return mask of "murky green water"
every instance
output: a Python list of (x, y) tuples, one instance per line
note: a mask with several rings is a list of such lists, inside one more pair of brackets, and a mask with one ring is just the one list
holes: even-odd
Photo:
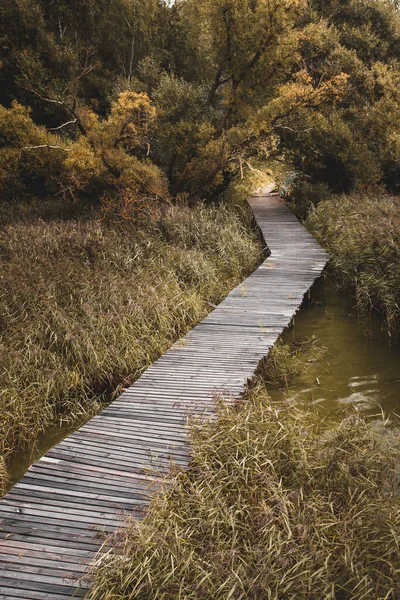
[[(381, 320), (377, 314), (372, 322), (372, 333), (367, 338), (365, 327), (359, 323), (351, 300), (346, 294), (337, 291), (333, 285), (321, 279), (312, 289), (310, 301), (305, 301), (295, 320), (294, 327), (286, 330), (283, 336), (284, 341), (301, 342), (314, 335), (318, 338), (318, 345), (326, 346), (326, 351), (322, 359), (313, 364), (308, 370), (306, 376), (297, 378), (294, 384), (286, 392), (269, 385), (269, 392), (274, 400), (280, 400), (288, 395), (292, 397), (317, 403), (329, 410), (335, 410), (340, 404), (353, 404), (360, 408), (376, 411), (378, 406), (382, 407), (386, 414), (400, 414), (400, 348), (391, 347), (386, 336), (381, 329)], [(11, 466), (12, 483), (16, 482), (25, 472), (31, 464), (72, 431), (69, 425), (61, 427), (53, 427), (47, 432), (41, 435), (35, 449), (20, 450), (13, 458)]]
[(370, 334), (366, 336), (366, 326), (359, 323), (352, 299), (347, 294), (340, 292), (327, 281), (321, 280), (312, 287), (310, 301), (305, 301), (295, 320), (294, 327), (286, 330), (283, 336), (285, 342), (302, 342), (313, 335), (318, 339), (318, 345), (325, 346), (326, 350), (322, 359), (311, 365), (306, 375), (298, 378), (286, 393), (272, 386), (267, 389), (274, 400), (282, 399), (282, 395), (305, 400), (319, 404), (328, 410), (335, 410), (339, 405), (352, 404), (361, 409), (376, 411), (379, 405), (387, 415), (400, 415), (400, 348), (391, 346), (386, 335), (381, 329), (382, 323), (379, 315), (374, 315), (369, 326)]
[(61, 425), (54, 425), (46, 431), (40, 434), (34, 447), (28, 446), (21, 448), (11, 456), (8, 467), (10, 478), (9, 488), (17, 482), (25, 473), (28, 469), (30, 465), (44, 455), (47, 451), (60, 442), (66, 437), (85, 423), (87, 419), (73, 425), (72, 427), (71, 423), (65, 423)]

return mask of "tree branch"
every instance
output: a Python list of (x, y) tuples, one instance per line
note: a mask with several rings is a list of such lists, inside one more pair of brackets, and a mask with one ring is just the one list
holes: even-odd
[(130, 82), (132, 77), (135, 47), (135, 36), (133, 28), (127, 17), (125, 15), (125, 20), (128, 26), (130, 32), (132, 36), (131, 47), (130, 59), (129, 64), (128, 81)]
[(298, 134), (300, 133), (304, 133), (308, 132), (312, 130), (312, 128), (309, 128), (301, 130), (296, 130), (288, 126), (281, 125), (277, 124), (278, 125), (274, 125), (274, 128), (278, 128), (290, 131), (290, 132)]
[(21, 149), (24, 150), (29, 150), (36, 149), (47, 148), (61, 150), (68, 153), (69, 152), (71, 152), (71, 150), (57, 145), (43, 144), (39, 145), (31, 146), (26, 146)]
[(71, 116), (76, 123), (80, 131), (85, 136), (87, 132), (75, 110), (76, 106), (76, 98), (74, 98), (74, 107), (72, 108), (67, 105), (64, 101), (50, 98), (43, 96), (36, 90), (33, 87), (29, 86), (25, 88), (36, 96), (43, 101), (50, 103), (55, 104), (63, 108), (69, 116)]
[(226, 58), (231, 71), (231, 77), (234, 81), (234, 76), (232, 64), (232, 58), (231, 54), (232, 52), (232, 48), (231, 31), (232, 23), (230, 19), (228, 19), (228, 14), (231, 8), (225, 8), (223, 11), (223, 19), (225, 26), (226, 35), (227, 53)]
[(273, 30), (264, 40), (251, 60), (247, 65), (241, 72), (238, 77), (236, 81), (235, 90), (237, 89), (240, 84), (246, 76), (257, 64), (264, 54), (268, 47), (273, 41), (277, 32)]
[(49, 130), (47, 131), (56, 131), (61, 129), (67, 126), (68, 125), (77, 123), (77, 118), (74, 119), (69, 121), (57, 127), (47, 129)]

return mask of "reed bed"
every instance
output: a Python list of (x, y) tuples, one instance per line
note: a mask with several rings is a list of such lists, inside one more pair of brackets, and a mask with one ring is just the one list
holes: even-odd
[(5, 460), (3, 456), (0, 456), (0, 494), (5, 494), (8, 481), (8, 473)]
[(108, 540), (93, 569), (94, 584), (87, 598), (91, 600), (275, 600), (370, 600), (397, 599), (400, 593), (400, 502), (395, 470), (399, 463), (400, 450), (389, 424), (383, 420), (379, 428), (356, 413), (334, 421), (324, 421), (319, 413), (290, 404), (272, 405), (262, 381), (255, 384), (239, 404), (232, 407), (220, 402), (217, 406), (218, 421), (192, 424), (193, 460), (189, 471), (178, 474), (161, 495), (155, 496), (142, 522), (127, 518), (125, 528)]
[(211, 310), (210, 303), (217, 303), (258, 264), (263, 257), (257, 235), (251, 228), (249, 214), (240, 214), (223, 205), (209, 206), (200, 203), (190, 208), (184, 204), (166, 209), (151, 220), (143, 218), (136, 222), (120, 222), (85, 217), (66, 220), (31, 218), (28, 211), (19, 211), (20, 217), (4, 223), (0, 233), (0, 418), (1, 460), (0, 481), (3, 486), (6, 478), (4, 458), (23, 444), (34, 444), (38, 434), (57, 421), (71, 421), (71, 425), (98, 411), (104, 401), (112, 399), (122, 387), (131, 383), (175, 341)]
[(360, 196), (354, 195), (337, 197), (320, 203), (315, 211), (308, 217), (306, 224), (313, 235), (317, 238), (330, 254), (332, 266), (336, 276), (342, 284), (354, 290), (360, 315), (368, 318), (372, 310), (377, 309), (383, 314), (386, 329), (391, 338), (400, 334), (400, 201), (398, 197), (366, 195)]
[(313, 336), (300, 342), (285, 343), (280, 337), (269, 353), (267, 358), (261, 362), (258, 368), (258, 374), (265, 383), (282, 388), (288, 388), (300, 375), (306, 377), (309, 370), (314, 363), (320, 361), (326, 351), (326, 347), (320, 345), (318, 338)]

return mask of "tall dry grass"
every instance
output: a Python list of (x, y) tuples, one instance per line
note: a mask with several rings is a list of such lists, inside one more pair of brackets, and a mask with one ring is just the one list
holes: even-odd
[(355, 195), (338, 197), (320, 203), (316, 211), (309, 216), (305, 224), (330, 254), (332, 266), (338, 279), (345, 285), (355, 290), (358, 308), (363, 316), (368, 316), (373, 309), (379, 309), (383, 314), (387, 331), (393, 337), (398, 336), (400, 329), (400, 199), (396, 197), (367, 196)]
[(19, 211), (23, 218), (4, 219), (0, 235), (0, 454), (6, 456), (23, 443), (33, 444), (38, 434), (57, 420), (74, 420), (98, 411), (101, 401), (110, 399), (122, 386), (130, 383), (177, 339), (211, 310), (210, 303), (217, 303), (256, 266), (262, 255), (257, 238), (246, 219), (224, 206), (207, 207), (201, 203), (193, 208), (183, 205), (169, 208), (155, 220), (133, 222), (115, 222), (85, 218), (66, 220), (29, 218), (29, 211)]
[(5, 459), (3, 456), (0, 456), (0, 493), (1, 495), (5, 494), (9, 477)]
[(258, 368), (258, 374), (262, 380), (271, 385), (282, 388), (287, 388), (301, 375), (305, 377), (313, 364), (321, 359), (326, 351), (326, 347), (320, 345), (317, 337), (313, 336), (300, 342), (284, 343), (280, 337), (269, 353), (267, 358), (261, 362)]
[(193, 423), (193, 460), (189, 471), (179, 474), (163, 494), (155, 497), (142, 523), (128, 519), (125, 530), (114, 536), (98, 558), (90, 600), (290, 600), (378, 600), (399, 598), (400, 589), (400, 501), (395, 471), (399, 464), (400, 450), (396, 443), (386, 443), (382, 431), (355, 414), (337, 422), (324, 422), (319, 414), (292, 405), (272, 406), (263, 385), (255, 386), (238, 406), (229, 408), (222, 403), (218, 408), (218, 420), (207, 424)]

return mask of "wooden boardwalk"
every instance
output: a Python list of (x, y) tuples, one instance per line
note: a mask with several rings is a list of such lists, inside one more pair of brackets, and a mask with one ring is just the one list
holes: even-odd
[(161, 476), (169, 469), (171, 462), (183, 467), (188, 467), (190, 456), (186, 439), (188, 414), (212, 414), (214, 405), (213, 398), (216, 393), (235, 399), (241, 396), (248, 380), (300, 306), (304, 295), (322, 271), (328, 259), (326, 254), (285, 205), (274, 195), (250, 198), (249, 202), (272, 255), (205, 319), (150, 367), (134, 384), (106, 409), (36, 462), (0, 503), (0, 599), (63, 600), (82, 597), (86, 591), (75, 584), (102, 543), (104, 533), (113, 531), (120, 523), (121, 513), (129, 511), (140, 516)]

